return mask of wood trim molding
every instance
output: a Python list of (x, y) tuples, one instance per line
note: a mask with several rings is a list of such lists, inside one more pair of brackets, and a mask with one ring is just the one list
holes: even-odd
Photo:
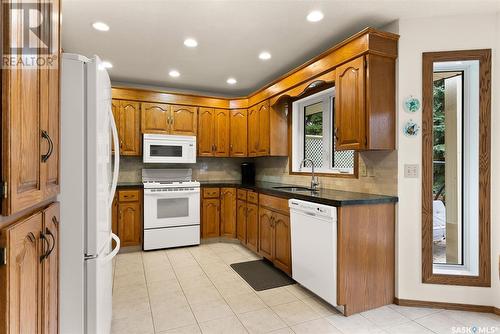
[(394, 299), (394, 304), (401, 306), (416, 307), (438, 308), (452, 310), (457, 310), (474, 312), (491, 313), (500, 315), (500, 309), (493, 306), (478, 305), (472, 304), (452, 303), (442, 302), (422, 301), (418, 300), (400, 299), (396, 297)]
[[(483, 49), (481, 50), (472, 50), (423, 53), (422, 60), (423, 67), (422, 78), (422, 94), (423, 98), (422, 121), (422, 283), (491, 287), (491, 249), (490, 245), (491, 239), (490, 221), (491, 217), (490, 210), (490, 170), (491, 130), (491, 49)], [(433, 79), (433, 61), (462, 61), (465, 60), (480, 60), (479, 133), (480, 142), (479, 156), (479, 276), (446, 275), (433, 273), (433, 257), (432, 253), (433, 239), (433, 198), (432, 194), (433, 176), (432, 156), (433, 144), (433, 97), (432, 93)]]

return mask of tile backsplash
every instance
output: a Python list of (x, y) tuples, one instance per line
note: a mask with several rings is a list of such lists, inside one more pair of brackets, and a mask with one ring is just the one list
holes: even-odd
[[(289, 175), (288, 158), (284, 157), (242, 158), (197, 158), (197, 163), (193, 164), (144, 164), (141, 157), (125, 157), (121, 156), (119, 182), (141, 182), (141, 168), (193, 168), (193, 178), (199, 181), (220, 180), (232, 181), (241, 179), (240, 164), (246, 161), (254, 161), (256, 166), (256, 180), (263, 181), (293, 184), (308, 186), (311, 180), (310, 176)], [(372, 152), (360, 152), (359, 165), (360, 172), (358, 178), (320, 177), (320, 187), (341, 190), (390, 195), (397, 195), (397, 151), (376, 151)]]

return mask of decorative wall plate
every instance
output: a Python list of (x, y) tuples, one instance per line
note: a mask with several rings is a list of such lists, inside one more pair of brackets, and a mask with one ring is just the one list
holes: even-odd
[(409, 120), (405, 125), (403, 129), (403, 133), (407, 136), (410, 137), (417, 136), (418, 132), (420, 131), (420, 127), (418, 124), (411, 120)]
[(412, 96), (410, 96), (406, 98), (404, 102), (404, 107), (406, 111), (410, 113), (414, 113), (418, 111), (420, 109), (421, 105), (420, 101), (416, 98)]

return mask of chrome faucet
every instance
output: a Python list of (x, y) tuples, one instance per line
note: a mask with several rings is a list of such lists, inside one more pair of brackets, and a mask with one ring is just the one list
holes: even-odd
[(306, 158), (302, 160), (300, 164), (300, 169), (302, 169), (302, 165), (304, 167), (306, 167), (306, 163), (308, 160), (311, 164), (311, 176), (312, 174), (311, 183), (311, 189), (314, 191), (316, 191), (318, 186), (319, 186), (319, 181), (316, 175), (316, 178), (315, 175), (315, 167), (314, 162), (313, 160), (309, 158)]

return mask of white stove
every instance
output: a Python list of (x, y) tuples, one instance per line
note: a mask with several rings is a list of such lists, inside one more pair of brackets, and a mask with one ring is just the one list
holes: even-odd
[(142, 169), (142, 179), (144, 187), (144, 250), (148, 250), (195, 245), (200, 243), (200, 183), (192, 180), (192, 169)]

